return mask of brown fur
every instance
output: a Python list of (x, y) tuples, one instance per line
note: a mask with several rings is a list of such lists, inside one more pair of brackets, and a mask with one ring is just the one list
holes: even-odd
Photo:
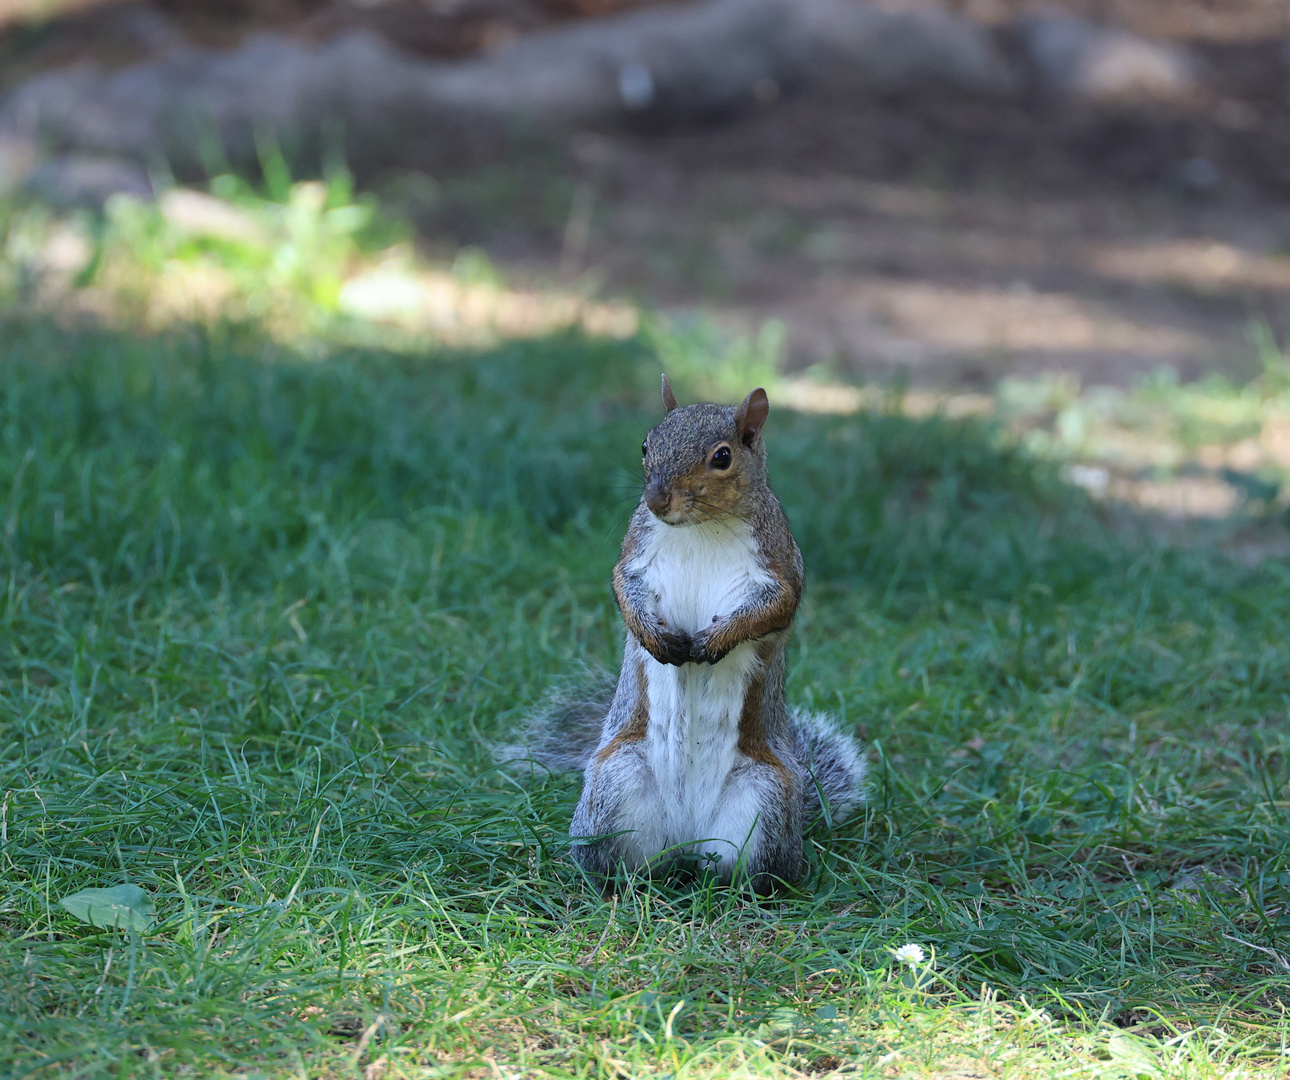
[(649, 713), (649, 699), (644, 662), (637, 662), (637, 684), (639, 688), (639, 694), (628, 722), (614, 735), (613, 739), (595, 754), (596, 761), (603, 761), (619, 750), (623, 745), (643, 739), (648, 729)]

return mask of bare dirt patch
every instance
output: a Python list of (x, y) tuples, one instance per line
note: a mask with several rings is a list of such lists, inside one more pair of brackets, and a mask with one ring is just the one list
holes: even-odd
[(1070, 371), (1085, 383), (1124, 384), (1165, 365), (1189, 380), (1216, 369), (1244, 379), (1259, 369), (1248, 332), (1255, 321), (1283, 329), (1290, 295), (1290, 205), (1273, 184), (1224, 172), (1215, 187), (1199, 190), (1186, 182), (1187, 148), (1159, 157), (1145, 177), (1079, 145), (1079, 132), (1047, 146), (990, 137), (986, 116), (981, 139), (945, 121), (955, 104), (845, 101), (806, 96), (721, 127), (677, 134), (583, 140), (559, 166), (521, 160), (502, 172), (520, 179), (492, 187), (493, 203), (481, 203), (469, 186), (445, 185), (446, 197), (421, 219), (427, 236), (481, 245), (499, 262), (524, 275), (593, 276), (605, 291), (630, 294), (669, 310), (705, 310), (743, 330), (777, 318), (788, 326), (788, 362), (798, 368), (822, 364), (853, 375), (907, 377), (915, 383), (981, 388), (1007, 375)]

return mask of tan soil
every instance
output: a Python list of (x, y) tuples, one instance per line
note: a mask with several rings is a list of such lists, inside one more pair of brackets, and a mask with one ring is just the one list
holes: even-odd
[(1007, 107), (966, 107), (944, 102), (862, 102), (805, 96), (721, 127), (664, 136), (585, 137), (574, 145), (562, 172), (565, 199), (548, 198), (546, 211), (525, 218), (525, 192), (542, 181), (542, 168), (520, 160), (501, 170), (515, 189), (509, 201), (483, 212), (466, 187), (445, 186), (449, 196), (421, 220), (428, 237), (482, 245), (503, 267), (540, 278), (591, 274), (607, 294), (635, 296), (667, 310), (702, 309), (745, 331), (773, 318), (787, 323), (790, 365), (963, 388), (987, 387), (1006, 375), (1069, 372), (1085, 383), (1127, 384), (1164, 365), (1190, 380), (1217, 369), (1247, 379), (1260, 369), (1249, 331), (1260, 320), (1282, 334), (1290, 310), (1290, 186), (1249, 160), (1247, 140), (1209, 144), (1218, 182), (1200, 191), (1187, 183), (1186, 168), (1205, 146), (1205, 119), (1067, 120)]

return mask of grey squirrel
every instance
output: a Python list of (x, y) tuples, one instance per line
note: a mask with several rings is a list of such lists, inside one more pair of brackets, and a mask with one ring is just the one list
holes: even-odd
[(550, 768), (583, 768), (586, 781), (570, 827), (575, 861), (597, 875), (683, 866), (714, 873), (722, 882), (745, 882), (763, 894), (802, 875), (804, 826), (826, 806), (834, 823), (846, 817), (863, 798), (864, 762), (859, 745), (824, 717), (789, 709), (784, 698), (786, 640), (803, 588), (803, 562), (783, 510), (768, 484), (763, 429), (770, 408), (765, 390), (756, 388), (738, 407), (704, 404), (680, 407), (664, 375), (662, 396), (668, 413), (642, 443), (644, 492), (629, 525), (611, 583), (627, 633), (621, 669), (611, 696), (557, 699), (526, 735), (527, 753)]

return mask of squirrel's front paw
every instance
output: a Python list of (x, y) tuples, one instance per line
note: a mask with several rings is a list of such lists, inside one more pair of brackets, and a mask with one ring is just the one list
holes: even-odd
[(653, 642), (642, 642), (646, 648), (660, 663), (679, 666), (692, 661), (692, 638), (684, 632), (660, 629), (656, 633)]
[(708, 629), (698, 632), (692, 639), (689, 659), (693, 662), (715, 664), (728, 655), (729, 649), (718, 648), (712, 640), (712, 630)]

